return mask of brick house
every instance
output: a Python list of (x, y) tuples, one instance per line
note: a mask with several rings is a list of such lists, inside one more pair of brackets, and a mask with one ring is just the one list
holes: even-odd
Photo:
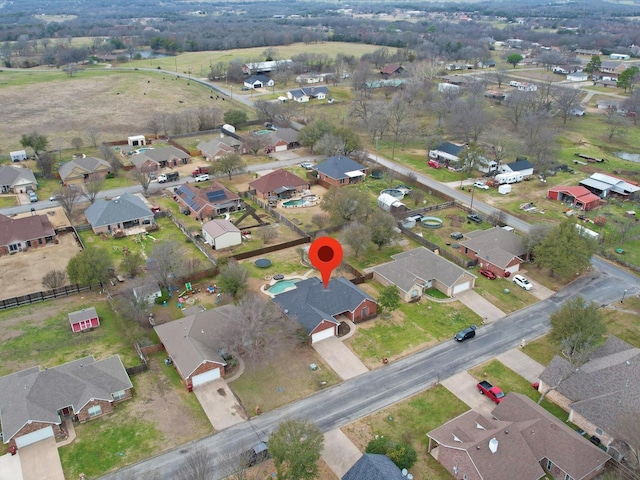
[(201, 220), (208, 219), (212, 219), (217, 216), (224, 213), (237, 211), (243, 208), (243, 203), (239, 195), (229, 190), (217, 181), (213, 181), (207, 188), (203, 188), (187, 183), (180, 186), (176, 191), (174, 197), (184, 208)]
[(19, 252), (31, 248), (38, 248), (50, 244), (57, 243), (57, 235), (51, 223), (46, 215), (35, 215), (19, 218), (13, 218), (0, 214), (0, 256)]
[(310, 188), (309, 182), (286, 170), (282, 169), (278, 169), (259, 178), (249, 183), (249, 191), (255, 191), (255, 195), (260, 198), (267, 199), (271, 197), (276, 197), (277, 199), (286, 198), (290, 198), (293, 193), (300, 193)]
[[(127, 192), (116, 198), (109, 200), (99, 198), (85, 210), (85, 216), (92, 227), (95, 234), (108, 233), (112, 233), (120, 231), (126, 232), (126, 230), (135, 227), (155, 224), (155, 218), (154, 214), (141, 198), (137, 195)], [(139, 233), (139, 231), (135, 231), (132, 233)]]
[(321, 280), (314, 276), (296, 283), (294, 289), (283, 292), (274, 296), (273, 300), (287, 316), (297, 321), (304, 329), (308, 335), (310, 343), (314, 343), (323, 339), (337, 336), (337, 330), (339, 323), (338, 317), (343, 315), (350, 320), (355, 323), (371, 319), (377, 315), (377, 303), (374, 299), (343, 277), (331, 279), (326, 290)]
[(0, 193), (25, 193), (30, 190), (37, 191), (37, 181), (31, 169), (15, 167), (6, 165), (0, 165)]
[(228, 330), (228, 326), (234, 323), (238, 317), (242, 315), (238, 308), (233, 305), (225, 305), (200, 312), (182, 319), (155, 326), (154, 328), (163, 346), (185, 385), (192, 388), (225, 376), (227, 364), (220, 353), (227, 348), (223, 341), (224, 332)]
[(111, 166), (107, 161), (99, 158), (91, 157), (84, 157), (69, 161), (61, 165), (58, 170), (59, 177), (65, 185), (80, 184), (87, 182), (94, 176), (99, 176), (103, 178), (111, 171)]
[(485, 268), (502, 277), (508, 276), (519, 271), (521, 263), (528, 258), (528, 253), (525, 248), (521, 238), (512, 231), (506, 230), (500, 227), (494, 227), (487, 230), (477, 230), (467, 234), (468, 239), (464, 240), (460, 242), (460, 252), (472, 259), (476, 259), (481, 268)]
[(499, 480), (538, 480), (548, 475), (559, 480), (591, 480), (601, 473), (610, 457), (583, 437), (524, 395), (511, 392), (493, 410), (491, 419), (471, 410), (427, 433), (429, 440), (428, 450), (456, 480), (480, 480), (484, 479)]
[(333, 186), (341, 186), (358, 183), (364, 179), (366, 175), (367, 167), (364, 166), (345, 156), (340, 155), (330, 157), (312, 168), (317, 172), (319, 184), (326, 188)]
[(225, 137), (216, 138), (206, 142), (201, 142), (196, 146), (205, 160), (210, 161), (217, 160), (224, 155), (232, 153), (246, 153), (242, 147), (242, 142), (230, 136), (223, 136)]
[(173, 146), (169, 146), (160, 148), (147, 150), (143, 152), (135, 154), (130, 158), (131, 162), (135, 167), (144, 171), (153, 171), (164, 168), (177, 166), (186, 164), (190, 162), (191, 156), (184, 151)]
[(96, 361), (92, 355), (65, 364), (43, 370), (38, 366), (5, 376), (0, 378), (0, 407), (3, 438), (4, 443), (22, 447), (44, 439), (63, 434), (61, 425), (67, 418), (74, 418), (82, 423), (113, 411), (115, 405), (131, 397), (132, 384), (118, 355)]

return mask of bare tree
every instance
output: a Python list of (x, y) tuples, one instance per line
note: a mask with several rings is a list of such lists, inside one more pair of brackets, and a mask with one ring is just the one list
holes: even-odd
[(513, 154), (515, 147), (515, 141), (512, 135), (506, 131), (501, 129), (491, 129), (487, 134), (483, 136), (483, 142), (486, 146), (485, 150), (497, 164), (501, 164), (505, 158)]
[(223, 292), (231, 296), (235, 300), (243, 293), (246, 287), (249, 275), (249, 272), (246, 268), (235, 261), (230, 261), (219, 268), (219, 277), (218, 282)]
[(120, 263), (120, 269), (133, 278), (141, 273), (146, 262), (144, 258), (140, 252), (130, 252), (126, 253)]
[(37, 165), (40, 169), (42, 173), (45, 178), (53, 178), (53, 170), (56, 163), (55, 157), (51, 152), (46, 152), (37, 156), (36, 161)]
[(622, 106), (628, 113), (632, 114), (633, 121), (634, 125), (637, 125), (638, 118), (640, 115), (640, 90), (635, 89), (628, 98), (624, 100)]
[(100, 151), (102, 156), (110, 165), (112, 171), (114, 175), (117, 175), (119, 171), (123, 166), (120, 160), (110, 147), (106, 144), (101, 144)]
[(212, 455), (204, 449), (198, 446), (196, 446), (194, 450), (188, 453), (185, 458), (177, 478), (177, 480), (210, 480), (215, 472)]
[[(137, 298), (133, 293), (133, 285), (130, 290), (119, 293), (113, 297), (113, 303), (112, 303), (114, 310), (126, 319), (137, 323), (144, 328), (148, 328), (151, 326), (149, 320), (151, 316), (150, 306), (146, 299), (142, 298)], [(139, 282), (134, 282), (134, 284)]]
[(416, 189), (415, 188), (409, 192), (408, 196), (413, 200), (414, 204), (416, 207), (421, 204), (424, 200), (426, 195), (422, 190)]
[(75, 137), (71, 139), (71, 144), (73, 148), (77, 151), (83, 146), (84, 142), (81, 137)]
[(65, 270), (57, 270), (53, 269), (46, 273), (42, 279), (42, 285), (47, 288), (52, 290), (64, 286), (67, 282), (67, 276)]
[(605, 116), (605, 123), (607, 127), (607, 138), (610, 143), (614, 137), (623, 136), (627, 133), (627, 124), (626, 120), (622, 118), (615, 107), (611, 107), (606, 110)]
[(396, 229), (396, 220), (391, 214), (379, 209), (374, 211), (373, 215), (369, 219), (368, 225), (371, 241), (377, 246), (379, 251), (385, 246), (393, 242), (397, 236)]
[(533, 109), (533, 105), (535, 98), (534, 92), (525, 92), (517, 91), (512, 93), (511, 93), (505, 102), (508, 112), (508, 118), (514, 127), (514, 130), (518, 130), (521, 121), (524, 116)]
[(88, 140), (90, 144), (93, 148), (97, 148), (100, 141), (101, 131), (100, 127), (96, 125), (89, 125), (85, 130), (86, 135)]
[(184, 250), (177, 241), (166, 240), (155, 243), (149, 256), (150, 260), (148, 268), (152, 275), (158, 282), (160, 286), (168, 289), (174, 285), (176, 277), (181, 276), (184, 271)]
[(563, 126), (566, 126), (567, 119), (571, 116), (574, 109), (579, 105), (582, 94), (582, 91), (576, 88), (556, 87), (554, 90), (554, 103), (562, 115), (563, 121)]
[(91, 174), (88, 181), (83, 184), (83, 195), (93, 204), (98, 194), (103, 188), (105, 183), (105, 179), (103, 176), (96, 174)]
[(73, 187), (66, 186), (58, 190), (55, 195), (58, 202), (63, 209), (67, 217), (71, 220), (73, 209), (77, 200), (81, 195), (80, 191), (77, 187), (73, 186)]
[(261, 137), (252, 132), (252, 133), (245, 137), (245, 144), (248, 149), (252, 152), (255, 157), (263, 147), (264, 143)]
[(151, 169), (142, 167), (144, 168), (135, 168), (133, 171), (133, 178), (140, 184), (143, 189), (144, 194), (146, 197), (148, 190), (149, 186), (155, 174), (155, 171)]
[(344, 229), (342, 233), (342, 240), (346, 245), (350, 246), (354, 253), (355, 257), (358, 257), (360, 252), (367, 248), (370, 241), (370, 231), (369, 227), (358, 222), (352, 222), (346, 227)]
[(154, 114), (146, 122), (144, 127), (146, 131), (157, 137), (162, 128), (162, 122), (161, 118), (158, 114)]
[(491, 71), (490, 78), (497, 83), (499, 90), (504, 82), (505, 82), (508, 77), (508, 72), (506, 69), (502, 68), (497, 68), (497, 69), (492, 72)]
[(452, 107), (448, 123), (451, 131), (469, 141), (477, 142), (482, 133), (487, 129), (491, 122), (491, 115), (481, 102), (474, 96), (470, 96), (465, 99), (459, 99), (455, 101)]
[(254, 231), (257, 236), (262, 240), (265, 245), (270, 243), (276, 239), (278, 235), (278, 231), (277, 227), (273, 226), (264, 226)]

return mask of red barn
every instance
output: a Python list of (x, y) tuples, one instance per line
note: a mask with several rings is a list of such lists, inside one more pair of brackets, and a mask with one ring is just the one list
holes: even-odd
[(100, 326), (98, 315), (95, 308), (91, 306), (91, 308), (84, 309), (75, 312), (69, 313), (69, 321), (73, 332), (78, 332), (94, 328)]
[(548, 190), (548, 198), (554, 200), (558, 200), (585, 211), (598, 208), (600, 200), (600, 197), (594, 194), (584, 187), (580, 186), (569, 187), (565, 186), (556, 186)]

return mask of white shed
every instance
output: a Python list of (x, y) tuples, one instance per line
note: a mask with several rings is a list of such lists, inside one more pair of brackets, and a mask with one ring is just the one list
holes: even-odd
[(133, 147), (137, 147), (146, 145), (146, 139), (144, 135), (137, 135), (135, 136), (129, 136), (128, 139), (128, 145)]
[(395, 197), (391, 195), (386, 193), (381, 193), (378, 198), (378, 206), (384, 210), (389, 212), (396, 208), (399, 208), (405, 205)]
[(241, 244), (242, 242), (242, 238), (241, 231), (231, 222), (227, 220), (220, 220), (214, 219), (204, 224), (202, 228), (203, 236), (205, 243), (209, 244), (212, 248), (217, 250)]
[(512, 188), (511, 185), (507, 184), (503, 184), (498, 187), (498, 192), (501, 194), (505, 195), (511, 193)]
[(10, 152), (10, 157), (12, 162), (18, 162), (23, 160), (27, 160), (27, 155), (25, 150), (21, 150), (17, 151), (14, 151)]

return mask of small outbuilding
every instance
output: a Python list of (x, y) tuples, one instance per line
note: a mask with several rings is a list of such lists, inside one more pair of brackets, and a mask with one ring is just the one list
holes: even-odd
[(128, 139), (128, 145), (133, 147), (137, 147), (146, 145), (146, 137), (143, 135), (136, 135), (134, 136), (129, 136)]
[(158, 282), (152, 283), (140, 286), (133, 289), (133, 294), (136, 300), (140, 302), (147, 302), (150, 306), (154, 304), (156, 298), (162, 297), (162, 292)]
[(10, 152), (10, 157), (12, 162), (17, 162), (25, 160), (27, 160), (27, 155), (25, 150), (21, 150), (17, 151), (14, 151)]
[(215, 219), (204, 224), (202, 228), (202, 233), (205, 243), (209, 244), (214, 249), (218, 250), (242, 244), (242, 237), (240, 229), (231, 222), (227, 220)]
[(96, 309), (93, 307), (92, 307), (69, 313), (69, 320), (73, 333), (92, 329), (98, 327), (100, 324), (99, 318)]

